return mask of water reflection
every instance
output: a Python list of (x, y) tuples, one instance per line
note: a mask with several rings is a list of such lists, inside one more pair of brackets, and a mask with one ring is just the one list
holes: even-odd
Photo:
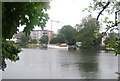
[[(71, 69), (72, 70), (78, 70), (79, 74), (82, 79), (88, 79), (93, 78), (91, 79), (96, 78), (97, 78), (98, 68), (98, 62), (97, 58), (99, 55), (98, 56), (97, 51), (91, 50), (83, 50), (79, 51), (68, 51), (68, 55), (69, 54), (66, 58), (71, 58), (63, 62), (61, 62), (61, 66), (63, 69), (67, 69), (67, 71), (70, 67)], [(63, 58), (62, 60), (64, 60)]]
[(98, 64), (97, 63), (93, 63), (87, 62), (89, 63), (77, 63), (78, 66), (76, 66), (80, 68), (78, 69), (82, 72), (97, 72), (98, 70)]
[[(80, 70), (84, 72), (98, 72), (98, 61), (97, 57), (99, 56), (97, 53), (97, 51), (91, 50), (83, 50), (81, 51), (80, 52), (80, 63), (78, 65)], [(81, 63), (81, 61), (82, 61), (82, 62)]]

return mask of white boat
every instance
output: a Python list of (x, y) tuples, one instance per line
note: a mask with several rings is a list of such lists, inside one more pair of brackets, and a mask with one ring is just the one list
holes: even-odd
[(68, 49), (68, 46), (64, 47), (62, 47), (54, 45), (48, 45), (48, 47), (47, 45), (48, 49)]

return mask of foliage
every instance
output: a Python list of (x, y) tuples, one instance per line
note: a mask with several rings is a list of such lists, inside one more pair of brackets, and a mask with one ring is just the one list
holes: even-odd
[(54, 44), (59, 43), (65, 43), (65, 38), (63, 34), (59, 34), (51, 40), (50, 43)]
[(73, 43), (73, 46), (76, 42), (76, 38), (77, 39), (75, 36), (77, 35), (77, 30), (71, 26), (70, 25), (67, 25), (63, 26), (64, 27), (60, 30), (60, 34), (63, 34), (60, 36), (64, 35), (63, 36), (65, 40), (64, 43), (65, 41), (68, 45), (72, 45)]
[(117, 56), (117, 54), (120, 54), (120, 38), (113, 35), (114, 36), (110, 36), (107, 40), (107, 42), (106, 40), (107, 44), (110, 48), (114, 48), (114, 50)]
[[(114, 43), (111, 47), (113, 47), (117, 56), (117, 54), (120, 54), (120, 38), (116, 38), (115, 42), (115, 46)], [(113, 46), (113, 45), (114, 45), (114, 46)]]
[(104, 42), (106, 46), (110, 47), (115, 45), (116, 34), (113, 32), (108, 35), (110, 36), (106, 38)]
[(99, 34), (99, 27), (100, 29), (99, 23), (95, 18), (89, 17), (87, 17), (83, 19), (81, 24), (80, 25), (76, 25), (77, 29), (79, 29), (78, 32), (79, 36), (78, 34), (78, 41), (82, 42), (82, 44), (81, 48), (90, 48), (99, 46), (101, 39), (100, 41)]
[(37, 40), (35, 39), (31, 39), (30, 42), (32, 44), (37, 44)]
[(115, 36), (118, 36), (113, 32), (111, 33), (110, 33), (109, 37), (106, 38), (105, 42), (106, 46), (110, 48), (114, 48), (114, 50), (117, 56), (117, 54), (120, 54), (120, 38)]
[(47, 48), (47, 45), (43, 44), (43, 45), (31, 44), (27, 44), (26, 47), (29, 48)]
[(2, 64), (1, 68), (3, 71), (5, 67), (6, 68), (5, 58), (6, 59), (8, 59), (12, 61), (16, 61), (19, 60), (18, 52), (19, 54), (22, 50), (16, 45), (9, 42), (4, 41), (3, 43), (2, 41)]
[[(97, 11), (99, 11), (99, 13), (97, 17), (98, 20), (101, 15), (103, 17), (104, 17), (101, 22), (102, 23), (106, 24), (106, 33), (109, 29), (110, 31), (118, 29), (118, 25), (120, 22), (118, 20), (118, 16), (117, 18), (118, 14), (118, 13), (120, 10), (119, 5), (120, 7), (120, 1), (114, 0), (112, 2), (108, 1), (102, 1), (96, 0), (98, 1), (94, 1), (94, 3), (89, 5), (89, 7), (84, 10), (87, 10), (92, 13), (92, 12)], [(120, 40), (119, 38), (115, 38), (118, 39), (113, 41), (115, 42), (112, 42), (110, 46), (112, 46), (115, 50), (115, 52), (119, 54), (120, 52), (119, 48), (120, 48), (119, 42)], [(113, 16), (115, 16), (115, 21), (110, 19), (110, 15)], [(103, 16), (103, 11), (105, 11), (105, 15)]]
[(41, 44), (47, 44), (48, 42), (48, 36), (42, 36), (39, 41), (40, 41)]
[(14, 2), (3, 2), (2, 5), (2, 17), (3, 21), (2, 23), (3, 25), (2, 32), (4, 32), (3, 36), (1, 37), (8, 38), (12, 38), (13, 35), (19, 31), (18, 28), (19, 27), (22, 25), (23, 25), (27, 26), (24, 28), (24, 32), (27, 34), (30, 34), (30, 32), (34, 27), (38, 25), (40, 27), (43, 29), (44, 26), (45, 28), (45, 25), (48, 19), (49, 18), (47, 13), (45, 12), (48, 6), (46, 5), (49, 3), (43, 2), (16, 2), (18, 3)]
[(66, 25), (61, 28), (63, 29), (60, 29), (60, 31), (58, 35), (55, 35), (57, 36), (53, 38), (53, 39), (49, 42), (53, 44), (60, 43), (65, 43), (69, 45), (74, 45), (76, 42), (76, 37), (74, 36), (77, 36), (77, 30), (71, 26), (70, 25)]
[(18, 42), (15, 44), (23, 48), (26, 48), (26, 45), (29, 43), (25, 42)]
[[(3, 67), (2, 65), (1, 67), (3, 71), (6, 66), (5, 59), (10, 59), (8, 60), (14, 61), (18, 60), (18, 53), (20, 52), (20, 48), (15, 46), (14, 44), (11, 44), (6, 41), (6, 39), (11, 39), (13, 35), (19, 32), (18, 27), (19, 29), (19, 27), (24, 25), (25, 27), (23, 31), (26, 35), (30, 34), (30, 31), (36, 26), (38, 26), (42, 28), (42, 29), (44, 28), (46, 24), (48, 19), (49, 19), (47, 12), (46, 12), (49, 7), (49, 2), (3, 2), (2, 5), (2, 39), (4, 40), (2, 44), (3, 48), (2, 50), (3, 54), (1, 55), (0, 53), (0, 56), (2, 56), (2, 63)], [(24, 40), (23, 42), (28, 42)]]

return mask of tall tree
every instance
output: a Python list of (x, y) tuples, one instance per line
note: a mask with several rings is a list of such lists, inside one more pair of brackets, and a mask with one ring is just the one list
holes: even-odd
[(87, 17), (83, 19), (81, 25), (77, 25), (77, 29), (79, 29), (78, 32), (79, 30), (78, 41), (82, 42), (82, 46), (80, 47), (85, 48), (90, 48), (94, 46), (96, 47), (97, 46), (100, 44), (99, 35), (99, 27), (100, 29), (99, 23), (95, 18), (89, 17)]
[(69, 45), (75, 44), (76, 42), (77, 37), (76, 39), (77, 31), (77, 30), (71, 26), (70, 25), (67, 25), (63, 26), (64, 27), (60, 30), (60, 34), (63, 34), (65, 39), (65, 42)]
[[(120, 24), (120, 22), (118, 18), (118, 14), (120, 11), (120, 1), (118, 0), (93, 0), (94, 2), (89, 5), (87, 9), (86, 7), (85, 10), (89, 11), (91, 13), (97, 11), (99, 12), (98, 16), (96, 18), (98, 21), (101, 17), (102, 15), (102, 19), (101, 22), (100, 20), (101, 24), (105, 24), (106, 25), (106, 29), (105, 33), (109, 31), (110, 29), (110, 31), (114, 30), (118, 30), (119, 28), (118, 29), (118, 24)], [(116, 40), (114, 42), (114, 47), (113, 48), (115, 49), (115, 53), (118, 54), (120, 54), (120, 37), (116, 37)], [(111, 20), (111, 16), (115, 18), (114, 21), (112, 18)]]
[(2, 56), (2, 69), (3, 71), (6, 66), (5, 59), (8, 59), (12, 61), (17, 61), (18, 59), (18, 53), (22, 50), (17, 46), (16, 46), (13, 44), (8, 43), (6, 40), (7, 39), (13, 38), (12, 37), (15, 33), (19, 32), (18, 27), (22, 26), (23, 24), (25, 27), (23, 31), (26, 35), (30, 34), (30, 31), (36, 26), (38, 26), (42, 28), (42, 29), (44, 28), (46, 23), (49, 18), (47, 12), (46, 12), (49, 7), (49, 2), (3, 2), (2, 5), (2, 41), (3, 39), (2, 44), (2, 54), (0, 56)]
[(12, 37), (18, 30), (19, 32), (18, 27), (20, 27), (20, 25), (26, 25), (26, 26), (23, 31), (27, 34), (30, 34), (30, 32), (34, 27), (38, 25), (40, 27), (43, 29), (44, 26), (45, 28), (45, 25), (48, 19), (49, 18), (47, 13), (46, 12), (48, 6), (46, 5), (49, 3), (43, 2), (3, 2), (2, 5), (2, 17), (3, 23), (2, 23), (3, 25), (2, 30), (3, 34), (2, 34), (3, 36), (1, 37), (6, 38), (12, 38)]

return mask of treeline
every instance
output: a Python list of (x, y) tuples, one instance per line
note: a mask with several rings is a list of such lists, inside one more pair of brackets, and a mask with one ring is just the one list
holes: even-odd
[(103, 33), (100, 33), (100, 25), (98, 21), (96, 20), (97, 19), (90, 16), (87, 17), (83, 18), (80, 24), (75, 24), (77, 25), (73, 27), (69, 25), (66, 25), (61, 28), (63, 29), (60, 29), (59, 33), (53, 37), (53, 39), (49, 42), (53, 44), (60, 43), (65, 43), (69, 45), (75, 45), (77, 41), (78, 42), (81, 42), (81, 44), (80, 48), (84, 49), (91, 48), (98, 48), (98, 50), (101, 46), (101, 48), (105, 48), (107, 46), (111, 45), (112, 41), (116, 40), (115, 39), (115, 35), (111, 34), (111, 35), (103, 39), (105, 40), (103, 42), (105, 43), (104, 47), (101, 45), (103, 36)]
[(60, 28), (59, 34), (56, 35), (51, 41), (51, 43), (55, 44), (56, 43), (65, 43), (69, 45), (75, 45), (77, 41), (78, 42), (82, 42), (82, 43), (81, 47), (84, 48), (86, 48), (99, 47), (99, 46), (101, 42), (100, 33), (99, 31), (100, 27), (99, 23), (96, 19), (89, 16), (83, 19), (82, 20), (80, 24), (75, 24), (77, 25), (73, 27), (69, 25), (62, 26), (64, 27), (61, 29)]

